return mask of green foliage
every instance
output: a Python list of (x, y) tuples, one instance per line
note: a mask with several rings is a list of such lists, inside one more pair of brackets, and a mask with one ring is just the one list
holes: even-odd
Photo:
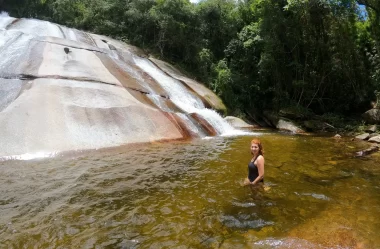
[[(1, 7), (15, 17), (31, 17), (54, 21), (66, 25), (118, 38), (145, 49), (191, 72), (197, 79), (204, 82), (222, 98), (232, 113), (244, 113), (266, 109), (278, 110), (284, 107), (292, 107), (321, 114), (328, 112), (348, 114), (353, 111), (361, 112), (369, 107), (368, 102), (376, 100), (376, 93), (380, 92), (380, 0), (246, 0), (242, 1), (228, 0), (204, 0), (195, 5), (186, 0), (14, 0), (5, 2), (0, 1)], [(368, 18), (363, 18), (360, 14), (357, 3), (364, 4), (368, 13)]]

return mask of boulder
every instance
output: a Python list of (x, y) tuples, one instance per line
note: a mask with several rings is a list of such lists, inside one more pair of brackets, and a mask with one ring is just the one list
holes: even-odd
[(287, 108), (282, 108), (279, 112), (279, 116), (289, 119), (294, 120), (302, 120), (306, 119), (310, 117), (310, 112), (304, 111), (303, 112), (296, 108), (289, 107)]
[(355, 155), (358, 157), (365, 156), (373, 153), (379, 151), (379, 146), (376, 145), (364, 150), (356, 152)]
[(277, 124), (276, 127), (276, 128), (280, 130), (284, 130), (289, 131), (295, 133), (304, 133), (305, 131), (296, 125), (291, 121), (283, 120), (285, 119), (280, 119)]
[(367, 141), (375, 143), (380, 143), (380, 136), (376, 136), (371, 138)]
[(335, 131), (336, 129), (335, 127), (325, 122), (318, 120), (307, 120), (303, 122), (303, 124), (307, 130), (315, 132), (320, 131)]
[(305, 131), (301, 128), (299, 127), (291, 121), (284, 118), (280, 118), (276, 113), (268, 111), (264, 111), (264, 115), (267, 120), (268, 124), (269, 123), (276, 128), (280, 130), (284, 130), (289, 131), (295, 133), (304, 133)]
[(245, 122), (245, 121), (239, 118), (232, 116), (228, 116), (224, 118), (229, 124), (235, 128), (253, 128), (254, 126)]
[(373, 137), (379, 136), (380, 134), (376, 133), (370, 133), (368, 139), (369, 139)]
[(380, 109), (374, 109), (376, 108), (369, 110), (363, 114), (362, 113), (362, 117), (366, 123), (371, 124), (380, 124)]
[(337, 134), (336, 135), (335, 134), (333, 138), (337, 139), (341, 139), (341, 135)]
[(372, 126), (368, 126), (365, 130), (365, 132), (369, 133), (373, 133), (376, 132), (377, 128), (377, 126), (375, 125), (370, 125)]
[(362, 140), (367, 140), (368, 139), (370, 134), (369, 133), (365, 133), (363, 134), (358, 135), (354, 138)]

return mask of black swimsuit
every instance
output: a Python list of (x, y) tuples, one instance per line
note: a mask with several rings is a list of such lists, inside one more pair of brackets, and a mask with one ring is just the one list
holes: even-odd
[[(258, 159), (256, 158), (253, 162), (251, 161), (248, 165), (248, 178), (250, 182), (253, 182), (259, 175), (258, 169), (256, 165), (253, 163)], [(262, 179), (258, 182), (264, 182), (264, 179)]]

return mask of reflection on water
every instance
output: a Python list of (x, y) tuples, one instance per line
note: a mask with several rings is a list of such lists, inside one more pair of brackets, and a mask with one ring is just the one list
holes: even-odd
[(348, 139), (336, 140), (327, 137), (297, 136), (265, 133), (259, 135), (264, 144), (266, 163), (265, 190), (252, 192), (249, 187), (243, 187), (242, 182), (246, 174), (249, 158), (249, 144), (251, 137), (219, 137), (211, 139), (163, 144), (142, 145), (111, 150), (92, 152), (73, 157), (61, 157), (28, 161), (6, 161), (0, 163), (0, 244), (6, 248), (234, 248), (380, 248), (380, 239), (377, 234), (380, 229), (380, 189), (378, 185), (380, 178), (380, 157), (377, 153), (361, 159), (352, 157), (354, 151), (361, 149), (362, 144), (356, 144)]

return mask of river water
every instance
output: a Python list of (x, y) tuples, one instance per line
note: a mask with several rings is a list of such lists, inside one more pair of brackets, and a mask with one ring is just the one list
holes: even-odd
[(147, 144), (61, 156), (49, 159), (38, 159), (23, 161), (0, 161), (0, 248), (366, 248), (380, 248), (380, 154), (376, 153), (362, 158), (353, 157), (354, 152), (369, 147), (363, 143), (353, 142), (350, 138), (334, 139), (329, 136), (298, 136), (262, 131), (254, 134), (262, 140), (265, 151), (265, 189), (251, 189), (242, 185), (250, 158), (249, 149), (252, 136), (220, 137), (179, 142)]

